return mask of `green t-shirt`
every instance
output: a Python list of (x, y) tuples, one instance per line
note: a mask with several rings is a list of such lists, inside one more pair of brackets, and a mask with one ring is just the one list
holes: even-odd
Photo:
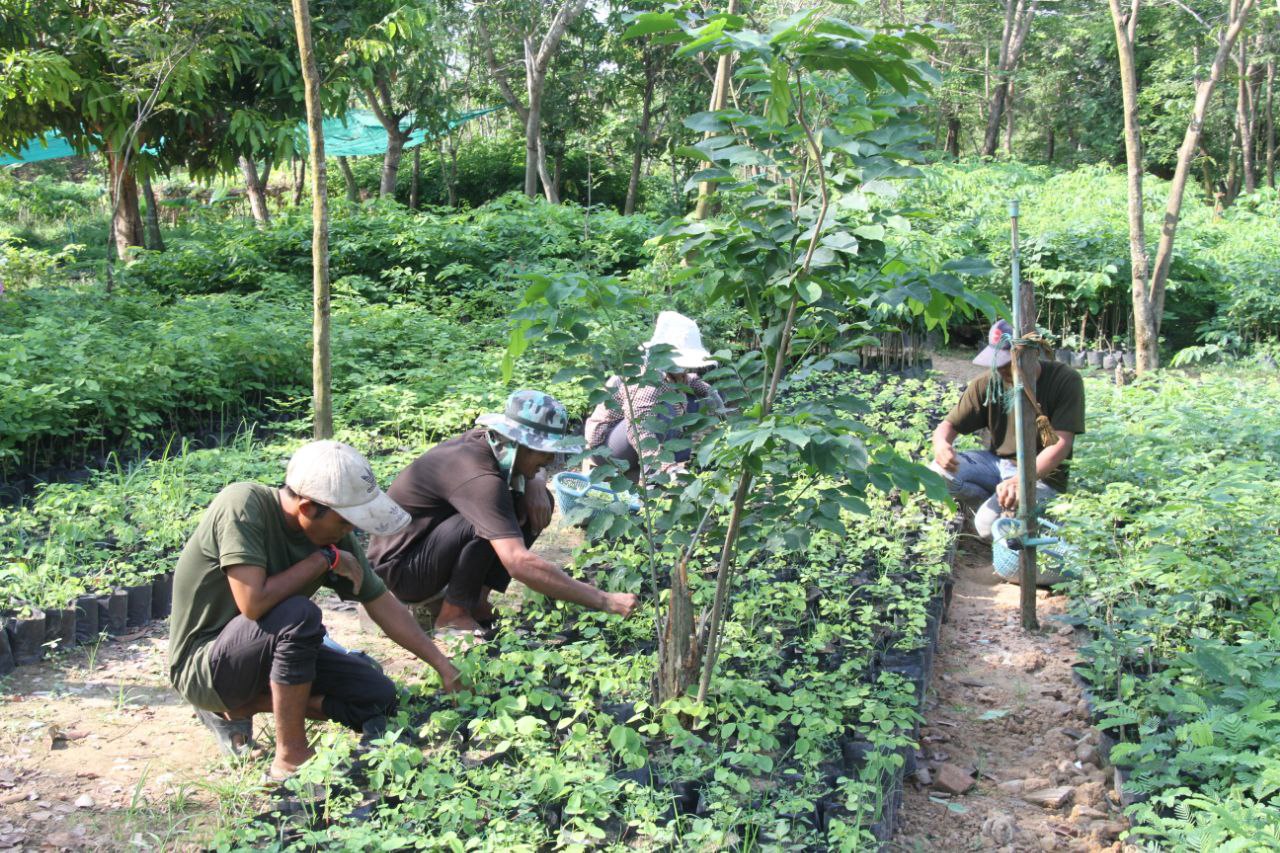
[[(277, 489), (253, 483), (235, 483), (224, 488), (209, 506), (199, 525), (185, 546), (175, 569), (169, 645), (170, 680), (175, 688), (185, 699), (197, 707), (215, 711), (227, 711), (214, 689), (209, 653), (214, 640), (231, 620), (240, 614), (223, 570), (233, 565), (263, 566), (269, 576), (280, 573), (318, 551), (301, 530), (289, 530)], [(331, 585), (323, 574), (298, 592), (310, 598), (323, 584), (332, 587), (343, 600), (371, 601), (386, 592), (384, 582), (371, 570), (363, 550), (350, 534), (336, 545), (356, 556), (365, 571), (359, 595), (355, 594), (350, 581), (340, 577)]]
[[(990, 434), (989, 451), (1002, 458), (1016, 458), (1016, 439), (1013, 416), (1001, 406), (985, 404), (990, 375), (988, 371), (970, 381), (962, 397), (946, 418), (961, 434), (972, 434), (986, 427)], [(1085, 431), (1085, 399), (1083, 381), (1079, 372), (1067, 365), (1041, 360), (1041, 372), (1036, 384), (1036, 398), (1055, 430), (1080, 434)], [(1045, 483), (1059, 492), (1065, 491), (1069, 474), (1068, 465), (1065, 461), (1045, 479)], [(1043, 448), (1037, 439), (1037, 454)]]

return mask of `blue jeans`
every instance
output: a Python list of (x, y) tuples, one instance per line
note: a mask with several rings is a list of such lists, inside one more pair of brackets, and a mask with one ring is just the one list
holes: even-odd
[[(957, 454), (959, 464), (954, 472), (944, 471), (935, 462), (928, 466), (946, 480), (950, 495), (966, 509), (974, 512), (974, 525), (976, 533), (983, 539), (990, 539), (992, 525), (1002, 512), (995, 494), (996, 487), (1001, 481), (1017, 476), (1016, 460), (1000, 458), (988, 450), (962, 452)], [(1056, 496), (1057, 492), (1042, 482), (1038, 482), (1036, 496), (1037, 505), (1042, 505)]]

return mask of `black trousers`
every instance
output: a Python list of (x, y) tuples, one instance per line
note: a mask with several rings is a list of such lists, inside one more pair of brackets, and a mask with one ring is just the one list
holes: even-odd
[[(376, 570), (391, 592), (403, 602), (412, 604), (430, 599), (444, 589), (446, 601), (468, 611), (474, 610), (479, 603), (483, 586), (502, 593), (507, 589), (510, 579), (490, 541), (477, 536), (474, 527), (459, 513), (437, 526), (414, 547), (405, 551), (396, 562), (379, 566)], [(527, 522), (522, 527), (525, 546), (531, 547), (537, 536)]]
[(322, 709), (326, 717), (359, 732), (368, 719), (395, 713), (398, 693), (393, 682), (369, 663), (322, 645), (325, 634), (320, 608), (308, 598), (297, 595), (283, 600), (256, 622), (240, 614), (227, 624), (214, 642), (211, 653), (214, 688), (226, 706), (233, 710), (270, 691), (271, 682), (287, 685), (311, 684), (311, 695), (323, 695)]

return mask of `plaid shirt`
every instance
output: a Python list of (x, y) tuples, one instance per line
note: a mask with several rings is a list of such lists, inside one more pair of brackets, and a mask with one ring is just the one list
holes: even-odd
[[(665, 382), (658, 386), (626, 385), (617, 375), (606, 382), (606, 389), (611, 392), (613, 405), (600, 403), (585, 422), (585, 435), (589, 449), (605, 445), (614, 427), (624, 420), (629, 420), (628, 439), (639, 455), (641, 442), (656, 435), (650, 427), (650, 414), (666, 394), (679, 394), (679, 401), (668, 403), (672, 411), (672, 417), (679, 417), (685, 413), (687, 406), (686, 400), (688, 393), (709, 400), (715, 409), (723, 409), (723, 398), (708, 383), (694, 376), (687, 383)], [(625, 416), (630, 411), (631, 419)]]

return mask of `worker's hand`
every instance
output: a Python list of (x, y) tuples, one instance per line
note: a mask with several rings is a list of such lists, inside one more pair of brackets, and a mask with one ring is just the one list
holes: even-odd
[(936, 442), (934, 446), (934, 461), (939, 467), (948, 472), (954, 473), (958, 468), (959, 460), (954, 448), (951, 444), (947, 443)]
[(442, 681), (442, 692), (448, 694), (453, 694), (462, 690), (463, 686), (459, 670), (451, 663), (446, 661), (441, 669), (438, 671)]
[(997, 485), (996, 492), (998, 502), (1003, 509), (1016, 509), (1018, 502), (1018, 482), (1016, 477), (1004, 480)]
[(629, 593), (605, 593), (605, 604), (602, 610), (626, 618), (632, 613), (638, 603), (639, 599), (637, 595)]
[(523, 506), (527, 520), (535, 534), (541, 533), (550, 523), (554, 506), (544, 481), (540, 476), (529, 481), (521, 502)]
[(351, 581), (353, 588), (353, 593), (358, 595), (364, 578), (363, 568), (355, 556), (350, 552), (338, 549), (338, 565), (333, 569), (334, 573)]

